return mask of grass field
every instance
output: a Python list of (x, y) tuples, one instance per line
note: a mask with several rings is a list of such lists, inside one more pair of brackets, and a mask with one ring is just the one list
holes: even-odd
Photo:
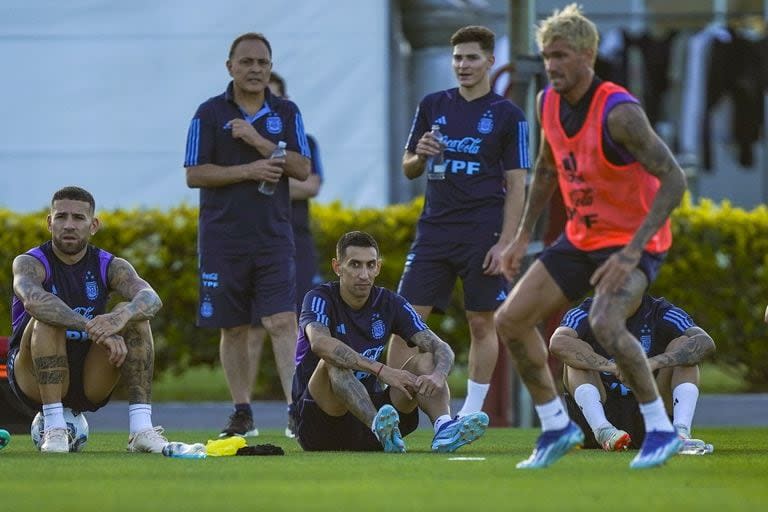
[[(250, 444), (272, 442), (287, 450), (283, 457), (228, 457), (199, 460), (171, 459), (160, 455), (124, 453), (126, 434), (93, 433), (84, 453), (65, 455), (41, 455), (35, 451), (27, 435), (17, 435), (1, 454), (2, 510), (101, 511), (249, 510), (332, 511), (443, 511), (538, 510), (697, 511), (765, 510), (768, 503), (768, 429), (697, 429), (696, 435), (715, 445), (715, 453), (704, 456), (676, 456), (666, 466), (649, 470), (630, 470), (627, 465), (635, 453), (611, 453), (580, 449), (546, 470), (516, 471), (515, 463), (527, 457), (538, 432), (530, 429), (491, 429), (483, 439), (450, 456), (429, 453), (430, 431), (421, 429), (407, 438), (409, 454), (303, 453), (297, 444), (270, 430)], [(174, 432), (172, 439), (189, 442), (205, 441), (213, 432)], [(457, 456), (483, 460), (450, 460)]]
[[(180, 375), (167, 374), (158, 376), (155, 380), (153, 387), (153, 400), (157, 402), (166, 401), (229, 401), (230, 397), (223, 372), (219, 366), (213, 367), (192, 367)], [(740, 377), (712, 363), (706, 363), (701, 366), (701, 376), (700, 389), (702, 393), (739, 393), (745, 391), (746, 385)], [(453, 397), (464, 397), (466, 394), (467, 366), (456, 365), (449, 376), (449, 386)], [(254, 397), (258, 399), (275, 399), (279, 397), (267, 395), (257, 387)]]

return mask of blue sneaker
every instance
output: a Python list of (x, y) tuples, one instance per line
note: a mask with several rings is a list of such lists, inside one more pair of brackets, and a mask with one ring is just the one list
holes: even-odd
[(584, 441), (584, 434), (577, 424), (571, 421), (566, 427), (560, 430), (548, 431), (544, 431), (537, 440), (536, 445), (530, 457), (515, 466), (520, 469), (539, 468), (544, 468), (552, 464), (558, 460), (574, 447), (578, 445), (582, 445)]
[(0, 429), (0, 450), (2, 449), (9, 444), (11, 439), (11, 435), (5, 430), (4, 429)]
[(484, 434), (489, 423), (489, 418), (487, 414), (483, 412), (477, 412), (453, 419), (442, 424), (437, 432), (436, 432), (432, 442), (432, 451), (442, 453), (454, 452), (459, 448), (476, 440)]
[(404, 442), (399, 430), (399, 416), (397, 410), (392, 406), (388, 404), (380, 408), (374, 419), (374, 431), (377, 438), (382, 445), (385, 453), (403, 453), (406, 451)]
[(646, 435), (640, 451), (630, 464), (630, 468), (638, 469), (654, 467), (661, 465), (668, 459), (678, 452), (684, 442), (675, 431), (650, 431)]

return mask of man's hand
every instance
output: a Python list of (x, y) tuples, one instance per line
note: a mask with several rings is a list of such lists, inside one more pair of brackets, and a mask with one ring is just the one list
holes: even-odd
[(432, 397), (437, 392), (445, 386), (446, 380), (446, 376), (440, 372), (427, 375), (422, 375), (417, 377), (416, 382), (417, 390), (419, 394), (425, 397)]
[(102, 344), (108, 338), (119, 334), (125, 327), (129, 319), (127, 315), (123, 313), (126, 309), (121, 309), (118, 311), (99, 315), (90, 320), (86, 324), (85, 329), (90, 339), (96, 343)]
[(233, 138), (239, 139), (252, 146), (255, 147), (263, 137), (259, 134), (251, 124), (245, 120), (240, 118), (236, 118), (229, 121), (226, 126), (230, 127)]
[(506, 243), (498, 242), (492, 246), (486, 254), (483, 264), (483, 273), (487, 275), (498, 275), (502, 273), (502, 260)]
[(511, 282), (517, 276), (521, 269), (522, 261), (526, 254), (529, 240), (527, 235), (518, 234), (512, 242), (504, 248), (501, 254), (501, 270), (507, 280)]
[(405, 370), (396, 369), (385, 365), (384, 364), (378, 373), (378, 377), (381, 381), (395, 389), (402, 391), (410, 401), (413, 397), (411, 392), (418, 391), (419, 387), (417, 383), (417, 377), (413, 374)]
[(271, 183), (277, 183), (280, 179), (284, 171), (285, 159), (263, 159), (261, 160), (257, 160), (248, 165), (249, 177), (255, 181), (263, 181)]
[(619, 251), (611, 255), (593, 274), (590, 279), (590, 284), (595, 287), (596, 293), (614, 293), (620, 290), (626, 283), (631, 272), (637, 267), (642, 255), (642, 251), (633, 250), (628, 247), (624, 247)]
[(120, 367), (124, 362), (127, 355), (127, 349), (123, 337), (118, 335), (111, 335), (99, 343), (105, 347), (109, 354), (109, 362), (116, 367)]
[(433, 136), (431, 132), (426, 132), (419, 140), (415, 149), (416, 154), (422, 157), (426, 157), (435, 156), (442, 152), (444, 148), (443, 144), (438, 139)]

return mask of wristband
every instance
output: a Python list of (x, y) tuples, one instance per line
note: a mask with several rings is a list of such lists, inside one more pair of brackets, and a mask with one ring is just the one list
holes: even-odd
[(376, 376), (379, 377), (382, 370), (384, 366), (384, 364), (380, 362), (380, 367), (376, 372)]

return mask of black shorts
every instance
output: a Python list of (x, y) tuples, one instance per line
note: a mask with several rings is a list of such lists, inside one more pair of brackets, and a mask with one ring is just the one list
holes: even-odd
[[(625, 431), (631, 436), (632, 442), (629, 449), (639, 449), (644, 439), (645, 433), (644, 421), (637, 402), (634, 396), (623, 397), (608, 393), (604, 408), (607, 420), (617, 428)], [(602, 448), (597, 442), (593, 433), (580, 408), (569, 393), (565, 393), (564, 397), (570, 418), (577, 423), (585, 434), (584, 449), (595, 449)]]
[[(349, 412), (339, 417), (330, 416), (321, 410), (307, 389), (292, 411), (296, 425), (296, 438), (303, 449), (307, 451), (382, 451), (383, 447), (371, 430), (370, 425), (365, 425)], [(399, 430), (404, 438), (418, 427), (419, 411), (416, 407), (412, 412), (408, 413), (399, 412), (400, 418)], [(391, 404), (389, 393), (389, 387), (388, 389), (371, 395), (374, 406), (377, 410), (385, 404)]]
[(413, 305), (434, 307), (435, 311), (445, 312), (449, 306), (457, 277), (461, 278), (463, 287), (464, 309), (468, 311), (482, 312), (495, 311), (505, 299), (509, 288), (506, 280), (500, 275), (487, 275), (483, 273), (483, 262), (488, 251), (498, 240), (498, 236), (491, 236), (483, 243), (468, 243), (452, 242), (432, 243), (416, 240), (407, 255), (403, 273), (397, 291)]
[[(95, 411), (105, 406), (109, 401), (111, 394), (104, 400), (99, 403), (94, 403), (87, 399), (84, 388), (84, 362), (91, 345), (91, 341), (79, 341), (67, 340), (66, 344), (69, 373), (69, 387), (67, 393), (62, 399), (63, 406), (77, 412), (90, 411)], [(32, 411), (40, 411), (43, 405), (38, 403), (23, 393), (16, 383), (15, 378), (14, 366), (19, 347), (9, 350), (7, 362), (9, 387), (25, 406)]]
[(295, 265), (292, 251), (280, 251), (268, 256), (255, 256), (250, 253), (233, 253), (213, 250), (208, 252), (202, 251), (200, 255), (198, 326), (203, 327), (229, 328), (244, 325), (259, 325), (262, 318), (279, 313), (296, 311), (295, 286)]
[[(614, 253), (621, 250), (623, 246), (606, 248), (587, 252), (576, 248), (563, 234), (540, 254), (539, 259), (567, 298), (571, 301), (579, 300), (592, 289), (589, 281), (594, 271)], [(666, 253), (651, 253), (643, 251), (638, 267), (646, 276), (649, 285), (655, 280)]]

